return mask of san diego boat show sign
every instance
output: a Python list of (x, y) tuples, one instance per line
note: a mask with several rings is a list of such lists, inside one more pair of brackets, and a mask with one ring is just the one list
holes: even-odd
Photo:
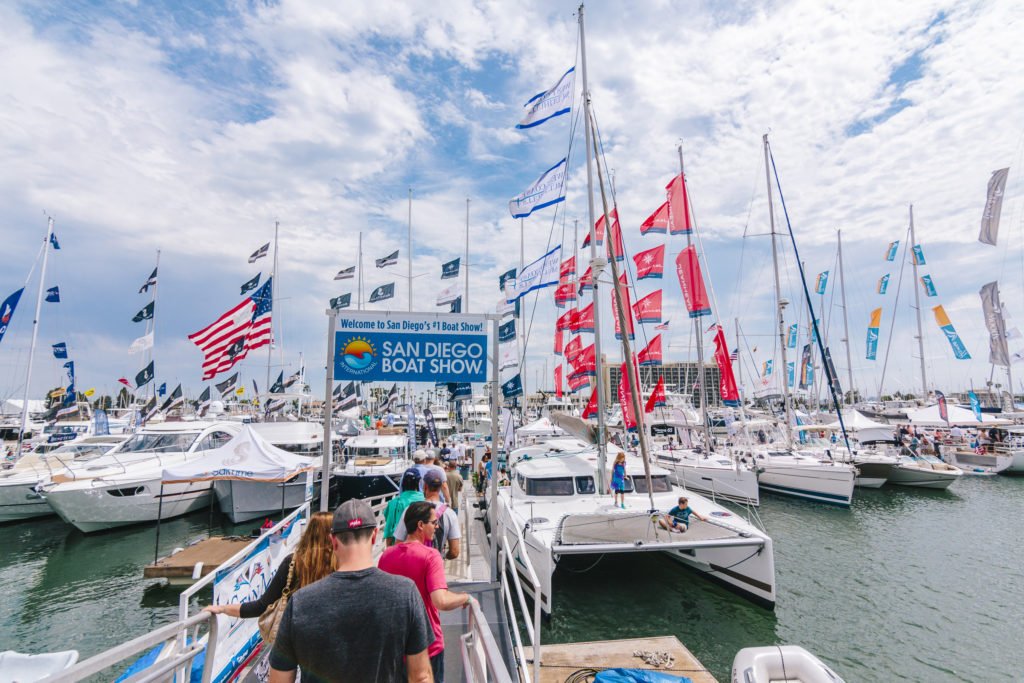
[(433, 314), (366, 311), (337, 314), (335, 326), (334, 380), (380, 381), (486, 382), (487, 360), (487, 318), (479, 315)]

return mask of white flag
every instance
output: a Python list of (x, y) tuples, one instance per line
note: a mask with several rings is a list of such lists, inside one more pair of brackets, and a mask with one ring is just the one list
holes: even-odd
[(506, 280), (506, 295), (507, 301), (512, 302), (529, 292), (537, 289), (557, 284), (559, 280), (559, 270), (561, 254), (561, 245), (558, 245), (538, 260), (524, 267), (516, 278)]
[(513, 218), (519, 218), (528, 216), (534, 211), (565, 200), (565, 188), (566, 158), (563, 159), (545, 172), (525, 190), (510, 201), (509, 206), (510, 212)]
[(518, 356), (518, 349), (517, 342), (515, 340), (499, 344), (499, 370), (509, 367), (513, 367), (518, 366), (519, 361)]
[(500, 416), (502, 427), (504, 447), (507, 451), (511, 451), (514, 446), (515, 436), (515, 430), (513, 414), (508, 408), (502, 408)]
[(154, 343), (153, 338), (153, 331), (147, 334), (134, 340), (130, 346), (128, 352), (132, 354), (143, 352), (148, 349), (153, 347)]
[(571, 110), (574, 88), (574, 67), (568, 70), (553, 87), (531, 98), (525, 105), (526, 112), (516, 128), (523, 129), (536, 126), (556, 116), (567, 113)]
[(440, 306), (448, 304), (454, 301), (460, 297), (462, 293), (462, 287), (461, 283), (450, 285), (450, 286), (440, 292), (437, 298), (436, 305)]
[(496, 313), (499, 315), (504, 315), (509, 313), (513, 313), (515, 309), (515, 302), (508, 302), (506, 298), (502, 297), (498, 302), (496, 306)]

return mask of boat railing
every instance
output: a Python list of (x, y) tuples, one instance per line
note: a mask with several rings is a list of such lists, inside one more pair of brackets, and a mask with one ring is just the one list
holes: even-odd
[[(762, 532), (766, 531), (756, 507), (751, 504), (751, 499), (738, 488), (712, 478), (710, 482), (712, 502), (718, 504), (717, 497), (720, 495), (728, 501), (743, 507), (746, 513), (745, 517), (748, 522), (756, 525)], [(722, 489), (721, 494), (718, 488)]]
[(499, 683), (513, 683), (513, 679), (504, 665), (500, 651), (481, 608), (475, 601), (468, 605), (467, 631), (460, 636), (460, 651), (462, 659), (464, 680), (470, 683), (484, 682), (489, 680)]
[[(163, 626), (132, 640), (100, 653), (69, 668), (41, 679), (47, 683), (71, 683), (87, 679), (140, 653), (162, 644), (171, 649), (166, 656), (157, 661), (150, 667), (123, 681), (123, 683), (145, 683), (168, 680), (174, 670), (187, 671), (196, 657), (206, 651), (205, 662), (213, 662), (218, 638), (217, 619), (211, 612), (200, 612), (188, 618)], [(208, 623), (209, 631), (205, 642), (197, 638), (187, 639), (186, 634), (191, 629), (198, 630), (203, 623)], [(204, 665), (201, 683), (209, 683), (213, 667)]]
[[(505, 598), (517, 660), (524, 683), (540, 680), (540, 640), (542, 593), (540, 582), (526, 551), (526, 545), (521, 531), (514, 526), (502, 528), (500, 540), (498, 564), (500, 571), (502, 593)], [(508, 578), (515, 590), (519, 608), (524, 620), (524, 624), (533, 652), (532, 677), (526, 666), (525, 650), (515, 613), (515, 604)], [(530, 614), (516, 564), (517, 560), (513, 550), (517, 547), (522, 549), (518, 560), (527, 573), (533, 592), (533, 607), (532, 622), (527, 618)], [(515, 534), (516, 546), (511, 545), (505, 531), (510, 528)]]

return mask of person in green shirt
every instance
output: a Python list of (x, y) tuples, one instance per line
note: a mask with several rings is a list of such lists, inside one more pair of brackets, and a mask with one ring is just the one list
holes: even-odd
[(419, 490), (420, 480), (420, 473), (413, 468), (409, 468), (403, 475), (401, 482), (401, 491), (399, 495), (389, 501), (385, 509), (385, 518), (384, 535), (386, 547), (395, 544), (395, 529), (400, 522), (407, 507), (414, 502), (424, 500), (424, 494)]

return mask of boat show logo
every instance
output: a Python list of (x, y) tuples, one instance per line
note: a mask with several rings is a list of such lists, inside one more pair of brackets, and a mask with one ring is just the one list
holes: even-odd
[(377, 351), (367, 338), (358, 336), (348, 338), (341, 352), (345, 366), (352, 372), (356, 374), (364, 374), (369, 372), (377, 365)]

